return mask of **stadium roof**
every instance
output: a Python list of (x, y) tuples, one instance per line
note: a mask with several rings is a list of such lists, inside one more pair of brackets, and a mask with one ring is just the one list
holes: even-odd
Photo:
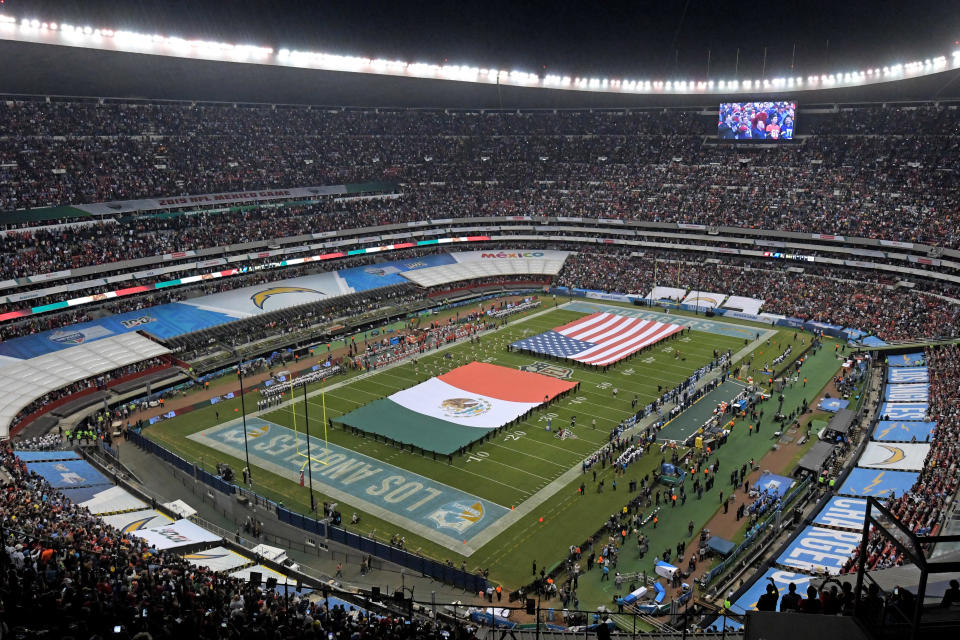
[(801, 458), (797, 464), (798, 468), (808, 470), (815, 473), (818, 473), (827, 459), (833, 451), (834, 446), (831, 442), (817, 441), (809, 451)]
[(417, 63), (320, 52), (225, 43), (22, 19), (0, 14), (0, 52), (5, 61), (0, 87), (5, 93), (240, 102), (260, 102), (373, 107), (516, 108), (580, 108), (712, 105), (726, 96), (783, 98), (796, 97), (805, 103), (869, 102), (960, 98), (960, 51), (945, 51), (926, 59), (853, 69), (822, 74), (767, 77), (763, 73), (702, 77), (623, 78), (585, 77), (461, 65)]
[(856, 413), (849, 409), (840, 409), (831, 418), (827, 426), (827, 430), (843, 434), (847, 433), (855, 421), (856, 417)]

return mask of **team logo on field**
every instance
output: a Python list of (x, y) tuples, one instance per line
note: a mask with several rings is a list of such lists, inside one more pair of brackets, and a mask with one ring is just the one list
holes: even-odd
[(121, 530), (124, 533), (128, 533), (142, 529), (146, 527), (151, 520), (153, 520), (154, 516), (150, 516), (150, 517), (138, 519), (131, 522), (123, 526)]
[(221, 558), (228, 557), (228, 553), (197, 552), (199, 553), (186, 554), (181, 557), (186, 560), (192, 560), (196, 561), (203, 560), (213, 560)]
[(415, 262), (411, 262), (404, 265), (407, 269), (415, 269), (427, 266), (427, 263), (423, 261), (419, 261)]
[(440, 407), (445, 415), (452, 418), (470, 418), (482, 415), (491, 409), (491, 403), (485, 400), (477, 398), (448, 398), (441, 402)]
[(572, 376), (573, 368), (565, 367), (552, 363), (537, 361), (531, 364), (520, 366), (519, 370), (541, 374), (561, 379), (568, 379)]
[(441, 529), (451, 529), (461, 534), (481, 520), (484, 515), (484, 509), (482, 503), (478, 501), (472, 504), (464, 501), (456, 501), (445, 504), (427, 517)]
[(73, 331), (71, 332), (57, 331), (50, 335), (49, 339), (54, 342), (60, 344), (68, 344), (77, 345), (83, 343), (85, 339), (85, 334), (81, 331)]
[(363, 269), (364, 273), (372, 276), (383, 277), (390, 275), (401, 273), (401, 270), (395, 266), (391, 265), (381, 267), (371, 266)]
[(879, 446), (887, 450), (891, 454), (886, 459), (875, 462), (877, 463), (871, 463), (875, 466), (890, 465), (901, 462), (906, 456), (903, 448), (891, 445), (880, 444)]
[(269, 430), (269, 424), (264, 424), (263, 426), (257, 429), (254, 429), (248, 432), (248, 438), (253, 439), (261, 437), (267, 434)]
[(129, 329), (156, 321), (156, 318), (146, 315), (121, 321), (121, 323), (125, 328)]
[(311, 293), (321, 296), (325, 295), (317, 290), (302, 287), (281, 286), (283, 287), (274, 287), (259, 291), (252, 295), (251, 299), (256, 307), (263, 309), (266, 301), (271, 297), (276, 295), (292, 293)]

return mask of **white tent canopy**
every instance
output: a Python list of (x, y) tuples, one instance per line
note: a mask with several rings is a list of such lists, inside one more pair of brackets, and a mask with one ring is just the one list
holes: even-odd
[(565, 259), (519, 258), (510, 260), (473, 261), (419, 269), (403, 272), (402, 276), (423, 287), (432, 287), (462, 281), (501, 276), (530, 275), (548, 275), (553, 276), (560, 273)]
[(181, 518), (189, 518), (197, 513), (196, 510), (182, 500), (179, 499), (174, 501), (162, 504), (163, 506), (172, 511)]
[(91, 513), (96, 514), (114, 513), (126, 511), (147, 509), (148, 505), (131, 494), (119, 486), (111, 486), (111, 487), (94, 495), (93, 498), (79, 504), (79, 506), (87, 508)]
[(35, 400), (51, 392), (76, 382), (167, 353), (168, 349), (149, 339), (135, 333), (127, 333), (50, 353), (34, 358), (0, 367), (0, 387), (5, 391), (0, 396), (0, 439), (8, 438), (10, 425), (15, 415)]
[(159, 550), (189, 546), (202, 543), (219, 542), (223, 540), (218, 536), (187, 520), (181, 519), (165, 525), (131, 531), (131, 535), (138, 537), (146, 541), (148, 545), (154, 546)]
[(670, 300), (679, 301), (685, 297), (687, 290), (682, 288), (678, 288), (665, 286), (655, 286), (647, 297), (653, 300)]

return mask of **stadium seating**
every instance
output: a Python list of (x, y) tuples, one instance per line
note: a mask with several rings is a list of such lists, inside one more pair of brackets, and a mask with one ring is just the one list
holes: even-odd
[[(576, 216), (576, 220), (609, 219), (847, 235), (952, 248), (960, 247), (960, 237), (950, 217), (956, 206), (956, 175), (943, 169), (956, 152), (957, 110), (939, 107), (872, 106), (806, 115), (800, 140), (786, 148), (745, 148), (713, 144), (715, 120), (699, 111), (484, 113), (371, 112), (205, 106), (16, 100), (0, 105), (0, 209), (12, 209), (149, 197), (378, 180), (394, 184), (403, 197), (378, 199), (319, 199), (316, 203), (194, 215), (124, 218), (60, 229), (45, 222), (10, 222), (0, 244), (0, 279), (19, 279), (0, 312), (58, 302), (91, 276), (27, 277), (97, 266), (99, 276), (136, 273), (131, 259), (188, 250), (236, 251), (225, 247), (331, 232), (419, 221), (495, 217), (507, 224), (513, 215)], [(789, 277), (794, 293), (782, 296), (784, 275), (742, 276), (738, 295), (760, 290), (773, 313), (835, 320), (845, 311), (855, 319), (845, 324), (873, 329), (888, 340), (956, 332), (956, 308), (948, 301), (888, 290), (897, 274), (860, 269), (852, 279), (869, 282), (846, 309), (822, 309), (842, 283), (807, 277)], [(4, 339), (90, 319), (81, 307), (53, 315), (0, 326)], [(171, 289), (110, 301), (105, 310), (115, 312), (179, 299), (183, 290)], [(203, 284), (204, 293), (292, 275), (288, 268), (281, 273), (258, 272)], [(592, 270), (592, 288), (621, 291), (643, 288), (611, 282), (622, 270)], [(915, 278), (917, 288), (954, 294), (953, 283)], [(689, 288), (695, 272), (703, 285), (721, 278), (705, 268), (680, 275)], [(95, 282), (80, 288), (89, 295), (110, 291), (117, 285)], [(682, 257), (683, 243), (658, 249), (665, 259)], [(601, 237), (572, 227), (552, 234)], [(953, 272), (948, 263), (937, 268), (921, 262), (909, 266)], [(570, 264), (560, 278), (571, 280), (578, 266)], [(63, 222), (81, 221), (62, 209)], [(323, 147), (302, 142), (323, 138)], [(824, 254), (811, 244), (810, 255)]]
[[(957, 473), (957, 466), (960, 459), (960, 414), (957, 409), (960, 384), (960, 350), (954, 345), (925, 349), (925, 359), (930, 372), (930, 419), (937, 424), (930, 440), (931, 447), (917, 482), (907, 493), (887, 500), (886, 507), (917, 536), (937, 536), (950, 511), (947, 507), (960, 486)], [(904, 559), (897, 549), (874, 530), (866, 547), (867, 569), (880, 569), (903, 564)], [(844, 566), (844, 572), (856, 572), (860, 552), (859, 548)]]
[(68, 498), (20, 461), (6, 444), (0, 447), (0, 525), (4, 536), (0, 559), (4, 588), (0, 592), (0, 606), (4, 612), (0, 627), (10, 637), (106, 638), (111, 637), (172, 638), (200, 637), (315, 638), (326, 637), (409, 638), (471, 638), (471, 629), (412, 618), (381, 616), (357, 609), (351, 611), (338, 600), (310, 602), (297, 596), (287, 599), (281, 589), (264, 589), (246, 580), (192, 564), (176, 553), (156, 549), (140, 538), (114, 528)]

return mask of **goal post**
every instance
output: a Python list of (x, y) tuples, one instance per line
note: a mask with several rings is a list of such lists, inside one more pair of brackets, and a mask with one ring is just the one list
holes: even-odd
[(291, 397), (290, 403), (295, 440), (296, 454), (303, 459), (300, 469), (304, 470), (311, 461), (323, 465), (329, 465), (329, 458), (330, 452), (328, 444), (325, 398), (325, 392), (321, 378), (321, 390), (324, 426), (323, 431), (323, 452), (321, 458), (316, 451), (311, 452), (307, 442), (309, 431), (309, 417), (306, 403), (309, 401), (307, 397), (306, 385), (304, 385), (304, 404), (305, 410), (303, 439), (301, 443), (300, 432), (297, 422), (297, 414), (293, 382), (292, 377), (289, 386)]

